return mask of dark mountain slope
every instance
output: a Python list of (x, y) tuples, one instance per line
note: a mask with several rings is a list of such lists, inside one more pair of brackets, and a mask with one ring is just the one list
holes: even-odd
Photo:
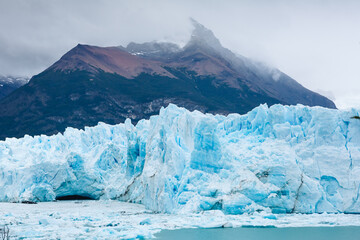
[[(273, 104), (279, 101), (250, 91), (245, 86), (241, 95), (233, 89), (226, 87), (216, 87), (211, 84), (214, 78), (195, 75), (191, 72), (169, 69), (176, 78), (170, 78), (165, 76), (151, 75), (144, 73), (132, 79), (128, 79), (116, 74), (100, 71), (95, 75), (85, 71), (74, 71), (70, 73), (48, 71), (35, 76), (30, 83), (19, 89), (1, 102), (3, 110), (0, 117), (0, 131), (2, 139), (9, 136), (20, 137), (24, 135), (52, 134), (64, 131), (66, 127), (70, 126), (78, 128), (95, 125), (100, 121), (112, 124), (123, 122), (127, 117), (136, 122), (141, 119), (146, 118), (157, 113), (162, 106), (166, 106), (170, 103), (174, 103), (192, 110), (196, 109), (205, 112), (219, 113), (226, 114), (242, 109), (248, 111), (260, 104), (266, 102)], [(50, 85), (48, 83), (50, 78), (54, 83)], [(253, 98), (257, 101), (249, 101)]]

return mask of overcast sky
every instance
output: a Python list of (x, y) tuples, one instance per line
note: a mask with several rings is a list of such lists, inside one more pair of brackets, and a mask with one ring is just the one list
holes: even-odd
[(360, 107), (360, 1), (340, 0), (285, 1), (255, 0), (250, 1), (200, 0), (162, 1), (150, 0), (138, 1), (50, 0), (0, 0), (0, 74), (23, 75), (31, 76), (43, 71), (78, 43), (105, 46), (125, 45), (131, 41), (139, 42), (152, 41), (168, 41), (183, 44), (189, 39), (191, 30), (190, 17), (192, 17), (213, 31), (224, 46), (235, 52), (248, 57), (265, 62), (281, 70), (309, 89), (320, 92), (328, 96), (334, 95), (337, 106), (341, 108), (355, 106)]

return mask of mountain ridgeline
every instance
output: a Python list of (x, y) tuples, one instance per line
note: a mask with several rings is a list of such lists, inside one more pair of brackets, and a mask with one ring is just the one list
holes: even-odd
[(100, 121), (110, 124), (122, 123), (129, 117), (133, 123), (158, 113), (161, 107), (166, 106), (170, 103), (192, 110), (218, 114), (245, 113), (262, 103), (270, 105), (278, 103), (289, 105), (299, 104), (335, 108), (335, 104), (327, 98), (307, 89), (285, 74), (278, 70), (235, 54), (223, 47), (213, 33), (197, 22), (193, 21), (194, 29), (190, 40), (182, 49), (175, 44), (154, 42), (139, 44), (131, 43), (126, 47), (99, 47), (79, 44), (46, 70), (32, 78), (29, 83), (21, 87), (0, 101), (0, 140), (9, 137), (21, 137), (26, 134), (33, 135), (44, 134), (49, 135), (64, 131), (66, 127), (82, 128), (95, 125)]

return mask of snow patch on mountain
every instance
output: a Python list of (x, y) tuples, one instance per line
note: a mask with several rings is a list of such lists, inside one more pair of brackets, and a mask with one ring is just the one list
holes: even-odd
[(5, 97), (18, 88), (24, 85), (29, 82), (29, 78), (28, 77), (20, 76), (6, 76), (0, 75), (0, 100)]
[(20, 86), (26, 84), (29, 80), (29, 78), (24, 76), (6, 76), (0, 75), (0, 82), (2, 85), (7, 84), (16, 84)]

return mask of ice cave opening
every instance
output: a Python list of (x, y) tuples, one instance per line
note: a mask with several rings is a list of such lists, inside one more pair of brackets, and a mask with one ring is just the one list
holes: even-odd
[(57, 196), (56, 199), (57, 201), (70, 200), (97, 200), (88, 196), (78, 195), (66, 195), (64, 196)]

